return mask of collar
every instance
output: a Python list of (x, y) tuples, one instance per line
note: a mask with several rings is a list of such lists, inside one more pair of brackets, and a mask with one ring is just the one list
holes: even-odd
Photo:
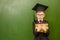
[[(40, 21), (40, 20), (39, 18), (38, 21)], [(41, 20), (42, 22), (43, 20), (44, 19)]]

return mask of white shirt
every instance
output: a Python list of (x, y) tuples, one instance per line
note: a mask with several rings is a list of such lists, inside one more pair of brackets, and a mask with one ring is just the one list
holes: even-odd
[[(39, 18), (38, 21), (40, 24), (40, 20)], [(43, 20), (44, 19), (41, 20), (42, 22)]]

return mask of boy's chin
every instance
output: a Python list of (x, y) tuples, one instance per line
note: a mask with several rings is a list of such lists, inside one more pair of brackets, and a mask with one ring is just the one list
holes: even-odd
[(40, 19), (44, 19), (42, 18), (37, 18)]

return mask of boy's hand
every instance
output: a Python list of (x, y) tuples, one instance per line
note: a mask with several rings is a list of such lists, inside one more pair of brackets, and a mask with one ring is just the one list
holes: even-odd
[(40, 32), (41, 28), (42, 27), (37, 27), (36, 26), (37, 32)]
[(44, 31), (45, 32), (47, 32), (46, 27), (44, 25), (42, 28)]

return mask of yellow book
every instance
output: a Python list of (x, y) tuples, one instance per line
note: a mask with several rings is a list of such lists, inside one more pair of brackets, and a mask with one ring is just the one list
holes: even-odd
[[(48, 29), (48, 23), (44, 23), (40, 24), (35, 24), (35, 31), (37, 31), (36, 27), (45, 27), (47, 31)], [(40, 32), (44, 32), (43, 28), (42, 30), (41, 28)]]

